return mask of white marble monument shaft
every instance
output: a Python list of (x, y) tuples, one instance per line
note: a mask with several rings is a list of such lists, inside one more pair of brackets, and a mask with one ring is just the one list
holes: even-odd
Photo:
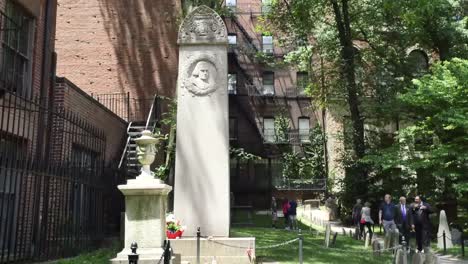
[(202, 236), (229, 237), (230, 213), (229, 143), (228, 114), (227, 73), (227, 37), (225, 25), (217, 14), (209, 8), (203, 6), (194, 10), (184, 21), (179, 32), (179, 69), (177, 93), (177, 124), (174, 208), (175, 217), (181, 221), (183, 225), (188, 226), (183, 236), (196, 236), (197, 227), (201, 228)]

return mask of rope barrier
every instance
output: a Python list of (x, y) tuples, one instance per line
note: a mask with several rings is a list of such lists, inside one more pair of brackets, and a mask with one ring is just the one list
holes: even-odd
[[(295, 239), (290, 240), (276, 244), (265, 246), (260, 247), (256, 246), (255, 249), (268, 249), (275, 248), (287, 245), (295, 242), (299, 240), (299, 238), (295, 238)], [(228, 247), (242, 249), (250, 249), (253, 247), (247, 247), (232, 245), (220, 242), (212, 239), (211, 237), (201, 236), (201, 238), (203, 238), (207, 239), (207, 241), (217, 244), (222, 245)]]

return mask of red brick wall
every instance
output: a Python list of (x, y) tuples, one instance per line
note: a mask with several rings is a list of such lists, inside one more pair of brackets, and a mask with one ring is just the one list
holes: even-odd
[(156, 93), (169, 96), (174, 96), (177, 76), (178, 48), (176, 43), (178, 18), (181, 11), (180, 0), (136, 0), (130, 2), (126, 0), (88, 0), (84, 1), (68, 0), (59, 0), (56, 49), (58, 54), (58, 75), (65, 76), (86, 92), (95, 94), (129, 92), (133, 98), (151, 98)]
[(81, 90), (71, 82), (65, 78), (57, 78), (55, 89), (55, 105), (62, 107), (69, 111), (76, 113), (81, 118), (97, 129), (103, 131), (106, 140), (105, 153), (105, 158), (106, 164), (119, 161), (124, 142), (126, 138), (126, 133), (127, 123)]

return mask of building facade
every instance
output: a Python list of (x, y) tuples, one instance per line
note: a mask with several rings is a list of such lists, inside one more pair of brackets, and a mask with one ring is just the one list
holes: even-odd
[(82, 91), (66, 79), (56, 78), (55, 36), (57, 0), (2, 0), (0, 4), (0, 96), (0, 263), (31, 262), (75, 255), (81, 251), (97, 246), (109, 229), (118, 225), (120, 209), (112, 210), (122, 199), (114, 188), (124, 177), (115, 168), (125, 143), (127, 122), (110, 111), (105, 106)]

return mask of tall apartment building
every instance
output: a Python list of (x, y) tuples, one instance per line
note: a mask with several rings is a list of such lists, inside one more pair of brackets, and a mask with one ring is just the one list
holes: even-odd
[[(179, 20), (182, 16), (182, 7), (185, 1), (174, 0), (154, 1), (143, 0), (133, 1), (130, 5), (128, 1), (98, 0), (76, 1), (72, 0), (59, 0), (57, 38), (58, 65), (57, 69), (58, 75), (64, 75), (88, 93), (101, 100), (117, 97), (121, 94), (129, 94), (130, 100), (126, 99), (132, 112), (140, 112), (137, 118), (129, 114), (123, 114), (117, 109), (112, 109), (122, 117), (131, 121), (141, 121), (147, 114), (148, 106), (141, 107), (142, 101), (149, 99), (156, 93), (161, 95), (174, 96), (176, 88), (178, 49), (176, 41)], [(279, 159), (283, 146), (288, 145), (300, 153), (304, 145), (308, 143), (309, 133), (313, 127), (323, 119), (321, 111), (316, 111), (311, 103), (311, 98), (304, 93), (308, 78), (307, 74), (292, 68), (275, 68), (261, 62), (256, 56), (260, 54), (271, 56), (276, 60), (281, 60), (285, 52), (277, 46), (275, 36), (263, 36), (255, 30), (257, 22), (268, 3), (261, 0), (226, 0), (224, 4), (233, 10), (235, 16), (224, 18), (229, 34), (229, 87), (230, 134), (231, 145), (262, 157), (263, 160), (246, 162), (233, 159), (231, 163), (231, 186), (236, 204), (250, 204), (256, 207), (263, 207), (268, 205), (271, 195), (284, 196), (295, 195), (299, 192), (286, 192), (287, 188), (277, 194), (276, 186), (282, 184), (282, 171)], [(279, 117), (285, 117), (290, 126), (282, 137), (277, 134), (275, 122)], [(123, 101), (119, 99), (109, 100), (116, 105), (121, 105)], [(304, 190), (304, 197), (310, 197), (313, 193)]]
[[(314, 186), (291, 186), (283, 181), (281, 158), (284, 149), (291, 149), (298, 153), (302, 153), (305, 146), (310, 143), (309, 139), (311, 131), (317, 124), (321, 124), (324, 117), (322, 111), (315, 109), (310, 96), (306, 94), (305, 89), (309, 82), (308, 72), (302, 72), (293, 67), (280, 66), (287, 51), (278, 45), (275, 35), (264, 35), (256, 29), (263, 12), (268, 12), (270, 1), (254, 0), (226, 0), (224, 5), (232, 11), (233, 15), (224, 18), (228, 29), (229, 49), (229, 102), (231, 145), (238, 147), (262, 157), (262, 161), (244, 162), (235, 159), (231, 160), (231, 189), (234, 193), (236, 204), (251, 204), (256, 207), (263, 207), (267, 205), (271, 196), (287, 198), (312, 198), (319, 192), (324, 191), (325, 183)], [(278, 127), (280, 122), (283, 122), (282, 128)]]

